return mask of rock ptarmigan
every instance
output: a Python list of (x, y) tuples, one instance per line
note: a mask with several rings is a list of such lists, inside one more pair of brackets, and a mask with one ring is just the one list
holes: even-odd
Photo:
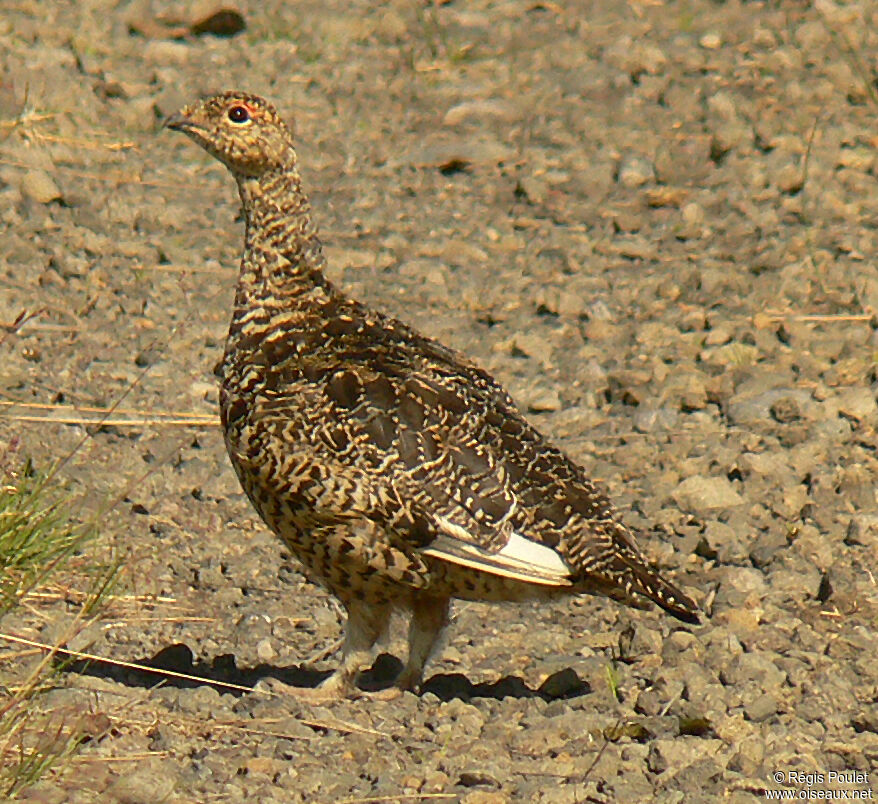
[(642, 595), (683, 621), (698, 622), (696, 603), (648, 565), (614, 506), (583, 470), (528, 423), (504, 389), (492, 377), (457, 352), (344, 295), (324, 277), (325, 258), (301, 181), (291, 132), (270, 102), (244, 92), (228, 92), (187, 105), (165, 124), (184, 133), (227, 167), (236, 180), (246, 219), (245, 246), (221, 372), (221, 419), (230, 458), (244, 489), (260, 515), (303, 565), (306, 573), (337, 597), (348, 612), (341, 665), (321, 686), (324, 695), (345, 695), (353, 690), (357, 674), (367, 663), (395, 608), (410, 612), (408, 661), (397, 683), (402, 689), (417, 689), (426, 663), (448, 619), (450, 600), (515, 601), (583, 593), (605, 595), (634, 606)]

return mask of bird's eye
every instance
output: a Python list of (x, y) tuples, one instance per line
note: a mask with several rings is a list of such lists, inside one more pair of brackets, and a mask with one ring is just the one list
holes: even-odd
[(250, 120), (250, 112), (245, 106), (237, 105), (230, 108), (227, 113), (229, 120), (235, 123), (240, 124), (244, 123)]

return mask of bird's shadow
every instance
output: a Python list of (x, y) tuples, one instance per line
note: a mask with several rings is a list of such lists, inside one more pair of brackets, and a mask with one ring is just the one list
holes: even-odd
[[(224, 653), (210, 661), (196, 661), (190, 647), (178, 642), (162, 649), (153, 656), (134, 660), (127, 665), (69, 658), (62, 649), (57, 656), (65, 671), (116, 681), (127, 686), (149, 688), (159, 686), (186, 689), (208, 686), (220, 692), (241, 696), (262, 679), (272, 677), (292, 687), (313, 688), (330, 675), (330, 671), (322, 671), (302, 666), (279, 667), (263, 663), (249, 668), (239, 667), (233, 655)], [(541, 698), (546, 701), (573, 698), (590, 692), (590, 687), (571, 667), (550, 675), (537, 689), (529, 686), (521, 677), (510, 675), (493, 682), (474, 683), (461, 673), (436, 674), (426, 680), (420, 691), (421, 696), (430, 692), (440, 700), (483, 698)], [(394, 656), (384, 653), (377, 657), (372, 667), (360, 674), (357, 686), (365, 692), (377, 692), (391, 687), (402, 669), (402, 663)]]

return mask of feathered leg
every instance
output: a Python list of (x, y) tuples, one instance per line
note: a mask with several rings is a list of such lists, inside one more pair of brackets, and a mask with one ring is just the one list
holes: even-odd
[(358, 673), (370, 663), (375, 644), (388, 628), (391, 610), (388, 604), (367, 604), (361, 601), (354, 600), (346, 603), (348, 616), (346, 624), (341, 664), (337, 670), (319, 686), (319, 690), (330, 695), (334, 694), (343, 697), (351, 693), (354, 689)]
[(425, 664), (435, 648), (442, 631), (449, 621), (450, 601), (449, 597), (436, 597), (419, 595), (414, 598), (408, 636), (409, 654), (406, 666), (397, 680), (397, 686), (404, 690), (416, 690), (421, 683)]

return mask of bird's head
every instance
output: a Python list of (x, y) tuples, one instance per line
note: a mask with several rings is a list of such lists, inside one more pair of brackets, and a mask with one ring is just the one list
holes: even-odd
[(296, 158), (291, 131), (271, 104), (260, 97), (237, 91), (231, 91), (201, 99), (185, 107), (165, 121), (165, 127), (183, 132), (226, 166), (235, 176), (255, 178), (264, 174), (295, 167)]

